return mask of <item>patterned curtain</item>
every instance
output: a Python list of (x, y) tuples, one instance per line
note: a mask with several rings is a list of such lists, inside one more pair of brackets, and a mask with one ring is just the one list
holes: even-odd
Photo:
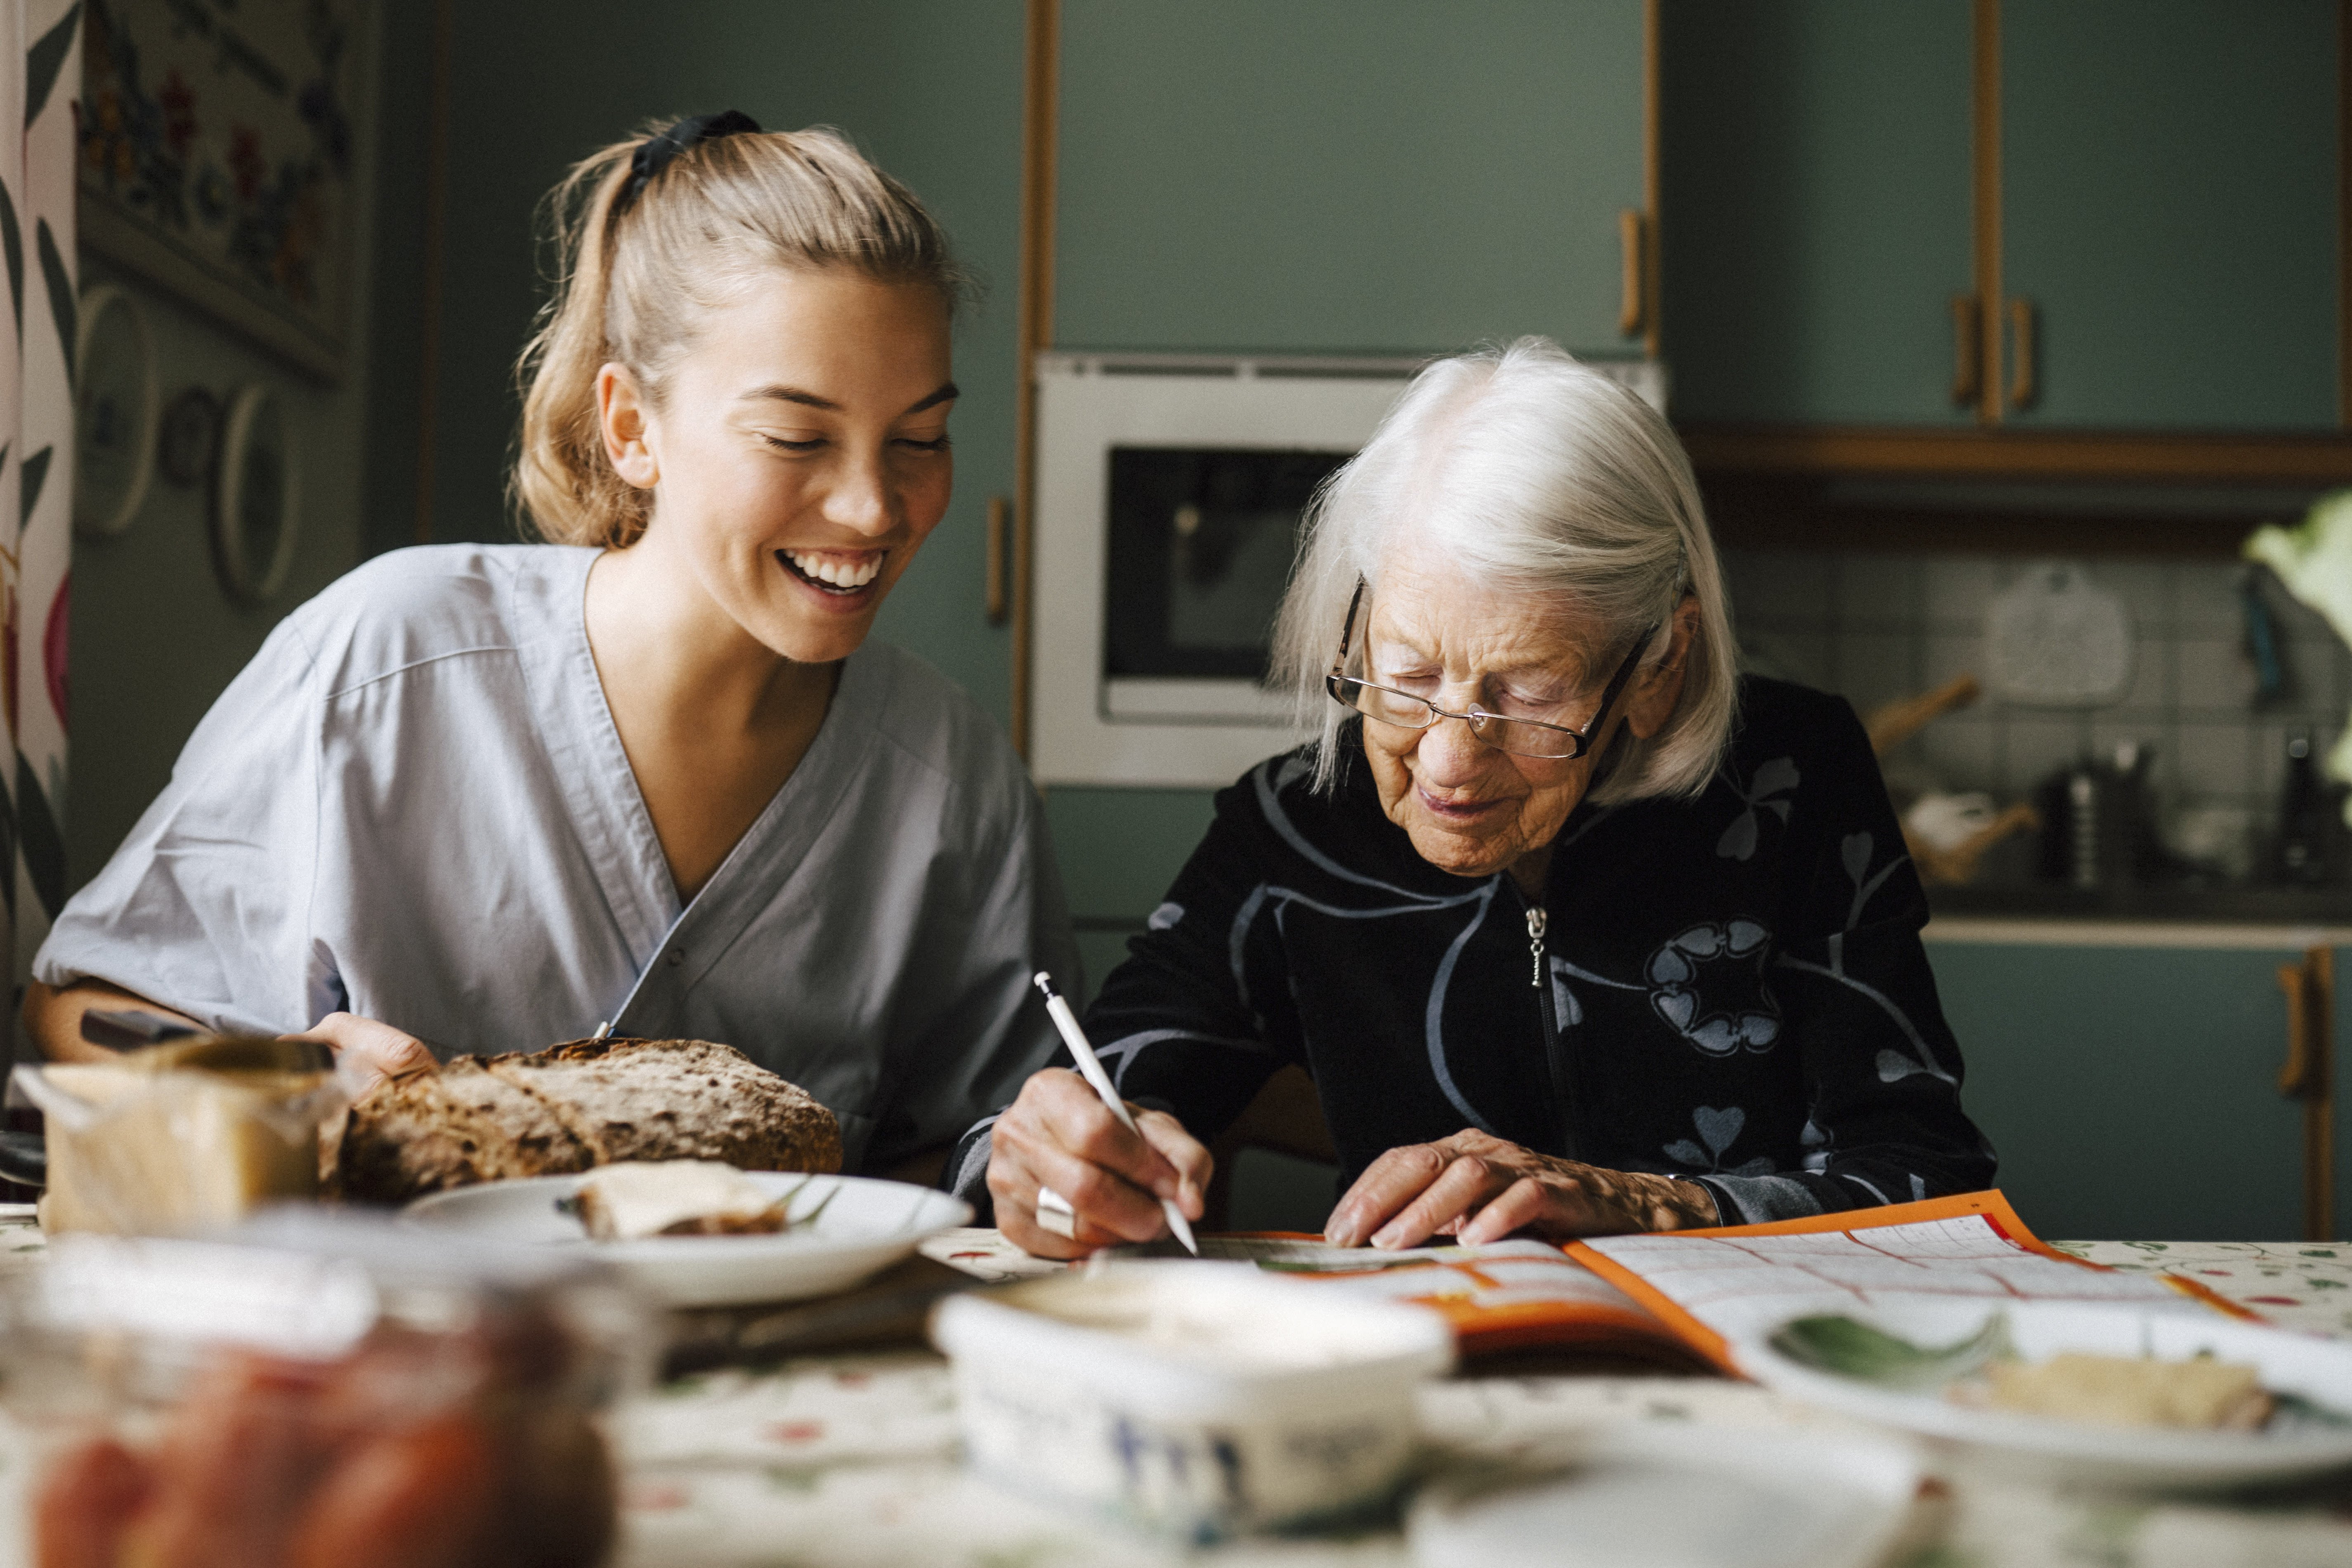
[(0, 691), (13, 757), (0, 761), (6, 799), (4, 832), (10, 870), (0, 881), (13, 962), (8, 1037), (14, 1042), (20, 1000), (32, 960), (63, 898), (65, 873), (60, 819), (67, 768), (67, 616), (70, 552), (77, 301), (75, 197), (82, 8), (78, 0), (0, 0), (0, 258), (5, 258), (10, 309), (0, 320), (0, 568), (5, 583), (5, 632), (0, 641)]

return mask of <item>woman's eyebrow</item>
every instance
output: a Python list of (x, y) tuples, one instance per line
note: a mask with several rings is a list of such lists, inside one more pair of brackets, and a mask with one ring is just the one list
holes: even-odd
[[(751, 389), (741, 395), (738, 401), (780, 401), (839, 413), (842, 405), (832, 400), (802, 389), (780, 384), (770, 384)], [(959, 389), (952, 382), (943, 384), (906, 409), (901, 416), (917, 413), (961, 396)]]
[(834, 401), (801, 389), (779, 384), (770, 384), (747, 391), (739, 397), (740, 402), (781, 401), (828, 411), (840, 411), (841, 405)]

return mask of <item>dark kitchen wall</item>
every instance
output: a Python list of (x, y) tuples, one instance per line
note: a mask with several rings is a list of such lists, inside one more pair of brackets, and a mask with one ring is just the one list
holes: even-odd
[(265, 605), (240, 605), (223, 592), (214, 573), (206, 489), (154, 479), (133, 521), (117, 537), (75, 540), (72, 573), (70, 752), (63, 814), (69, 889), (93, 877), (165, 783), (181, 747), (205, 712), (285, 614), (358, 563), (377, 529), (388, 489), (373, 415), (383, 405), (385, 386), (405, 397), (403, 354), (413, 354), (414, 212), (423, 168), (429, 5), (389, 4), (377, 6), (373, 100), (354, 108), (362, 126), (373, 116), (373, 156), (364, 164), (358, 276), (360, 306), (345, 374), (332, 385), (320, 382), (164, 290), (84, 249), (79, 258), (81, 287), (115, 282), (134, 296), (153, 334), (163, 400), (197, 385), (223, 397), (244, 384), (264, 383), (278, 394), (299, 460), (299, 546), (286, 584)]
[[(435, 542), (516, 540), (504, 482), (519, 414), (511, 367), (544, 295), (532, 238), (535, 206), (573, 161), (649, 121), (736, 107), (772, 130), (831, 124), (919, 194), (945, 225), (984, 294), (957, 327), (957, 485), (950, 514), (884, 609), (877, 632), (939, 664), (1003, 719), (1010, 704), (1010, 632), (983, 619), (983, 521), (990, 496), (1012, 493), (1024, 8), (1019, 0), (710, 0), (663, 14), (618, 0), (507, 0), (453, 7), (436, 374), (432, 377), (430, 536)], [(388, 336), (373, 435), (369, 546), (380, 550), (417, 541), (423, 330)], [(421, 177), (409, 188), (401, 262), (390, 265), (382, 302), (389, 319), (422, 323), (428, 192)]]

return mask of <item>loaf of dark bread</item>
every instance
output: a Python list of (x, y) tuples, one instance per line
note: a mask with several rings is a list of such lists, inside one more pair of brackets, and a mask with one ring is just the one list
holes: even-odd
[(440, 1070), (381, 1085), (352, 1110), (337, 1159), (343, 1196), (357, 1203), (400, 1204), (433, 1192), (491, 1180), (572, 1173), (618, 1161), (709, 1160), (746, 1169), (830, 1173), (840, 1168), (842, 1149), (836, 1119), (806, 1092), (726, 1046), (701, 1041), (608, 1038), (566, 1042), (538, 1053), (456, 1058)]

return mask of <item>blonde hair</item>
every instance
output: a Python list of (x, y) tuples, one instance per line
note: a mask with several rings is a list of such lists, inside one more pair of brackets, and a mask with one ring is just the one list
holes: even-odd
[(1463, 568), (1499, 584), (1554, 597), (1572, 613), (1590, 617), (1596, 658), (1656, 626), (1643, 661), (1653, 667), (1671, 649), (1673, 615), (1686, 594), (1699, 611), (1675, 712), (1646, 741), (1623, 729), (1602, 758), (1589, 797), (1597, 804), (1700, 793), (1716, 772), (1737, 715), (1737, 657), (1724, 582), (1688, 460), (1664, 420), (1635, 395), (1542, 338), (1527, 337), (1506, 346), (1436, 361), (1417, 374), (1364, 448), (1328, 481), (1310, 510), (1307, 539), (1275, 624), (1274, 681), (1293, 690), (1302, 726), (1316, 732), (1316, 787), (1329, 789), (1337, 777), (1342, 727), (1350, 716), (1323, 689), (1359, 578), (1377, 595), (1385, 560), (1406, 541), (1433, 543)]
[(516, 366), (524, 413), (510, 486), (513, 499), (541, 537), (551, 542), (625, 548), (643, 535), (652, 498), (615, 474), (604, 448), (594, 383), (606, 362), (626, 366), (658, 407), (669, 372), (694, 345), (702, 316), (765, 269), (851, 268), (884, 282), (930, 284), (951, 312), (967, 289), (942, 229), (908, 190), (866, 161), (841, 134), (823, 127), (794, 132), (745, 132), (710, 137), (676, 154), (629, 200), (622, 198), (642, 137), (611, 144), (576, 164), (546, 200), (547, 227), (557, 258), (551, 295)]

